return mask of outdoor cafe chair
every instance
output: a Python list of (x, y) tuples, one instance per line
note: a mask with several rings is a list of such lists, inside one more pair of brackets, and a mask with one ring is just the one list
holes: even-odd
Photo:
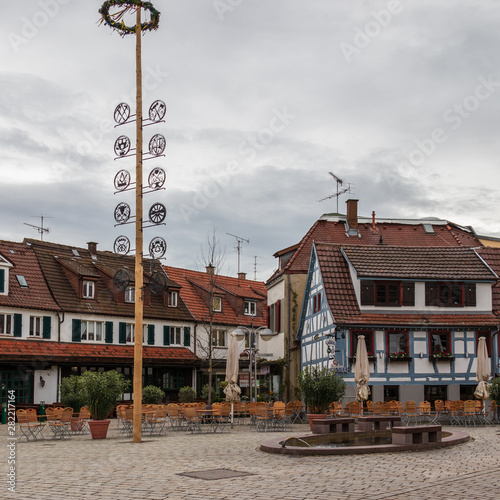
[(338, 401), (333, 401), (335, 402), (330, 403), (329, 408), (329, 415), (334, 416), (339, 416), (342, 412), (342, 403)]
[(268, 407), (266, 403), (258, 403), (255, 408), (256, 424), (256, 431), (261, 432), (267, 432), (268, 428), (272, 428), (273, 424), (273, 415), (272, 410)]
[(407, 426), (411, 423), (415, 424), (418, 416), (417, 407), (415, 402), (410, 400), (405, 403), (405, 411), (403, 415), (402, 416), (402, 423)]
[[(36, 440), (40, 437), (43, 438), (42, 432), (45, 425), (41, 423), (36, 420), (36, 422), (30, 421), (26, 410), (22, 409), (18, 409), (16, 412), (17, 418), (22, 435), (19, 440), (25, 437), (27, 441), (32, 440)], [(36, 417), (36, 410), (35, 415)]]
[(436, 400), (434, 403), (435, 413), (430, 415), (429, 422), (430, 424), (439, 425), (440, 425), (443, 411), (444, 411), (444, 404), (442, 400)]
[(184, 417), (186, 424), (186, 432), (197, 433), (201, 433), (202, 429), (201, 425), (203, 421), (201, 417), (197, 414), (195, 406), (186, 406), (184, 409)]
[(166, 424), (167, 418), (167, 412), (166, 405), (160, 404), (157, 408), (155, 415), (151, 417), (151, 423), (150, 421), (151, 429), (151, 435), (163, 435)]
[(462, 419), (463, 421), (463, 425), (467, 426), (472, 425), (476, 426), (476, 417), (477, 413), (476, 406), (476, 402), (473, 400), (467, 400), (464, 402), (463, 415)]
[(366, 410), (367, 414), (373, 414), (374, 406), (374, 405), (373, 401), (369, 400), (367, 400), (365, 404), (366, 406)]
[(272, 419), (272, 426), (274, 430), (280, 431), (284, 431), (291, 430), (292, 426), (291, 421), (291, 414), (287, 414), (287, 407), (284, 402), (278, 401), (273, 404), (272, 410), (273, 414)]
[(377, 401), (374, 403), (373, 410), (373, 415), (381, 415), (382, 413), (382, 403), (381, 401)]
[(389, 416), (391, 413), (391, 403), (387, 401), (383, 401), (381, 407), (381, 415), (385, 416)]
[(167, 411), (169, 428), (174, 431), (182, 430), (184, 418), (182, 414), (178, 405), (170, 402), (167, 406)]
[(419, 403), (418, 413), (419, 411), (419, 421), (421, 422), (425, 422), (429, 423), (431, 420), (431, 406), (430, 402), (426, 401), (423, 401)]
[(62, 439), (65, 437), (71, 438), (70, 431), (71, 422), (73, 415), (73, 408), (68, 407), (63, 409), (60, 419), (57, 418), (58, 413), (54, 412), (56, 419), (52, 420), (48, 419), (49, 427), (53, 434), (53, 439), (57, 438)]
[(90, 421), (91, 415), (89, 409), (85, 406), (80, 409), (77, 417), (75, 422), (73, 422), (72, 429), (73, 433), (88, 434), (90, 431), (88, 424), (89, 419)]
[(450, 407), (451, 425), (464, 425), (464, 401), (452, 401)]

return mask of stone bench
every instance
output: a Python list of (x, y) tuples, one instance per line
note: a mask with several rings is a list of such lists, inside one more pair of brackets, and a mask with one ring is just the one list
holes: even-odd
[(395, 426), (401, 426), (401, 416), (367, 416), (365, 417), (358, 417), (358, 430), (364, 432), (371, 432), (384, 431), (389, 430)]
[(398, 427), (392, 427), (392, 444), (399, 445), (423, 444), (441, 442), (442, 440), (442, 429), (441, 425), (418, 425), (420, 426)]
[(312, 430), (313, 434), (322, 434), (339, 433), (354, 432), (355, 419), (351, 417), (347, 418), (332, 418), (314, 419), (312, 423)]

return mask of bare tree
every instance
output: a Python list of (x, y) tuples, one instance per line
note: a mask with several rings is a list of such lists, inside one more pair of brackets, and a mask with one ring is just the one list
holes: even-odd
[(216, 293), (218, 278), (225, 259), (225, 251), (221, 249), (219, 241), (216, 236), (216, 230), (214, 227), (212, 232), (207, 235), (205, 246), (201, 246), (201, 261), (206, 269), (209, 278), (207, 287), (205, 291), (207, 310), (206, 316), (201, 323), (207, 335), (207, 339), (197, 336), (197, 344), (199, 349), (203, 354), (208, 363), (208, 404), (211, 404), (212, 400), (213, 373), (214, 367), (218, 365), (218, 360), (224, 359), (225, 351), (221, 350), (217, 344), (215, 335), (217, 323), (215, 320), (215, 313), (221, 310), (222, 295)]

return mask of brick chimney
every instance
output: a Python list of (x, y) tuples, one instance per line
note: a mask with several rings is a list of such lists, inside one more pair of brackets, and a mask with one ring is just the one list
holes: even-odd
[(211, 264), (210, 264), (206, 266), (206, 273), (210, 275), (214, 275), (215, 269), (215, 267)]
[(357, 211), (358, 207), (358, 200), (354, 199), (350, 199), (346, 201), (347, 205), (347, 220), (348, 226), (350, 230), (358, 230), (358, 215)]
[(245, 280), (246, 278), (246, 273), (244, 272), (239, 272), (238, 275), (238, 280)]
[(87, 242), (88, 248), (88, 250), (92, 257), (97, 255), (97, 247), (98, 243), (96, 242)]

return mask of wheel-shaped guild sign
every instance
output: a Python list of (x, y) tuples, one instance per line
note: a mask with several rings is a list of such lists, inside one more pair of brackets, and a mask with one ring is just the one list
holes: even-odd
[(121, 124), (126, 122), (130, 116), (130, 106), (126, 103), (121, 102), (123, 103), (118, 104), (114, 112), (114, 119), (116, 123)]
[(157, 259), (163, 257), (166, 252), (167, 248), (167, 246), (166, 242), (163, 238), (159, 237), (156, 237), (151, 240), (149, 247), (149, 252), (153, 259)]
[(115, 273), (113, 280), (113, 284), (116, 290), (121, 291), (123, 291), (129, 286), (130, 280), (129, 274), (125, 270), (121, 269)]
[(161, 223), (165, 220), (166, 214), (166, 209), (164, 205), (160, 203), (156, 203), (151, 206), (151, 207), (149, 211), (149, 215), (150, 221), (156, 224), (160, 224)]
[(150, 173), (148, 178), (149, 186), (150, 188), (155, 189), (159, 189), (164, 185), (166, 177), (165, 171), (161, 168), (159, 167), (155, 167)]
[(149, 143), (149, 150), (150, 154), (154, 156), (158, 156), (162, 154), (164, 152), (166, 145), (166, 141), (163, 135), (159, 134), (155, 134), (151, 139)]
[(162, 120), (164, 118), (166, 111), (166, 107), (165, 103), (161, 100), (157, 100), (152, 103), (152, 104), (149, 109), (149, 116), (150, 120), (154, 122), (158, 122)]
[(121, 235), (121, 236), (117, 237), (114, 243), (114, 252), (118, 254), (127, 255), (130, 250), (130, 241), (128, 237)]
[(130, 150), (131, 144), (130, 139), (126, 136), (122, 135), (116, 139), (114, 146), (114, 151), (117, 157), (118, 156), (123, 156), (127, 155)]
[(161, 293), (165, 290), (167, 283), (166, 275), (162, 272), (156, 271), (151, 276), (149, 281), (149, 285), (150, 289), (153, 294), (157, 295)]
[(114, 216), (115, 220), (118, 224), (122, 224), (127, 222), (130, 217), (130, 206), (126, 203), (122, 202), (115, 207)]
[(115, 190), (120, 191), (127, 189), (130, 184), (131, 177), (129, 172), (125, 170), (120, 170), (115, 176), (114, 181)]

